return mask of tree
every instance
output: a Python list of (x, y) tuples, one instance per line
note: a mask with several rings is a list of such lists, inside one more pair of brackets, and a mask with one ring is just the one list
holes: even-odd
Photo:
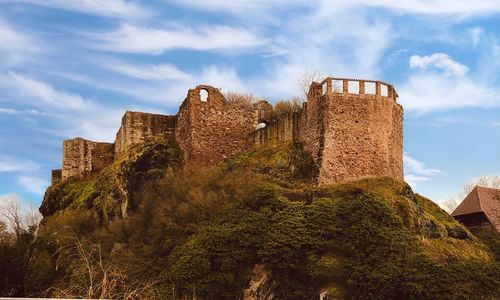
[(298, 85), (301, 91), (307, 97), (309, 91), (310, 85), (314, 82), (320, 81), (324, 76), (323, 76), (322, 72), (315, 70), (317, 71), (307, 71), (298, 77), (297, 82), (298, 80)]
[(2, 270), (0, 278), (0, 296), (4, 295), (13, 296), (25, 296), (25, 291), (24, 280), (27, 272), (34, 247), (34, 243), (39, 223), (42, 217), (32, 206), (23, 211), (19, 197), (12, 195), (0, 197), (0, 269)]
[(59, 288), (53, 287), (45, 292), (59, 298), (118, 299), (136, 299), (148, 292), (154, 283), (128, 282), (126, 274), (111, 262), (111, 255), (107, 260), (103, 256), (100, 245), (94, 244), (88, 246), (84, 245), (75, 234), (74, 236), (63, 239), (60, 247), (57, 252), (57, 261), (56, 268), (63, 268), (66, 274), (64, 286)]

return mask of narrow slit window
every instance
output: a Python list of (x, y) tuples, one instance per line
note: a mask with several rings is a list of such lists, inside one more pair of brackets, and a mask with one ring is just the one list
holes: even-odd
[(327, 82), (325, 82), (324, 84), (323, 82), (322, 89), (322, 95), (326, 95), (327, 93)]

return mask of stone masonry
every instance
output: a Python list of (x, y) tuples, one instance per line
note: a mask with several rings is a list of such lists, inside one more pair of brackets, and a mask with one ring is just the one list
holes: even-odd
[(263, 128), (259, 129), (252, 133), (250, 137), (257, 146), (295, 141), (303, 143), (304, 147), (310, 152), (318, 168), (317, 180), (319, 184), (325, 184), (344, 181), (367, 176), (388, 176), (403, 180), (403, 168), (402, 164), (403, 150), (403, 108), (396, 102), (397, 94), (393, 86), (379, 81), (358, 80), (338, 78), (328, 78), (320, 83), (313, 83), (310, 88), (307, 101), (299, 112), (291, 112), (281, 116), (275, 121)]
[(127, 111), (123, 117), (122, 120), (121, 126), (116, 135), (115, 146), (115, 155), (118, 156), (124, 153), (133, 146), (145, 142), (154, 137), (163, 137), (168, 140), (166, 141), (175, 142), (175, 131), (176, 117), (156, 114)]
[(87, 175), (100, 170), (112, 163), (114, 159), (114, 144), (110, 143), (104, 143), (94, 142), (80, 138), (76, 138), (71, 140), (67, 140), (63, 142), (63, 159), (61, 175), (61, 179), (65, 180), (71, 177), (84, 177)]
[(312, 82), (305, 104), (301, 109), (284, 113), (275, 117), (272, 105), (262, 100), (252, 106), (241, 103), (229, 103), (218, 89), (204, 84), (189, 90), (186, 98), (180, 107), (177, 115), (173, 116), (126, 111), (114, 143), (99, 143), (77, 138), (63, 142), (63, 170), (52, 170), (52, 184), (73, 177), (83, 178), (112, 163), (114, 158), (124, 154), (135, 145), (160, 136), (171, 142), (177, 142), (183, 151), (186, 166), (212, 166), (237, 153), (255, 147), (299, 141), (312, 156), (317, 166), (316, 180), (318, 184), (329, 184), (369, 176), (388, 176), (403, 180), (402, 154), (403, 138), (402, 134), (403, 109), (397, 102), (397, 94), (393, 86), (379, 81), (361, 80), (338, 78), (326, 78), (323, 82)]

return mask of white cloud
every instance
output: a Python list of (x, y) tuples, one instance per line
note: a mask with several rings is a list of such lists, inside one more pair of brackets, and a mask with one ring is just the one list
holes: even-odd
[(22, 32), (20, 29), (13, 26), (0, 18), (0, 70), (3, 68), (8, 68), (22, 64), (32, 60), (35, 54), (41, 53), (43, 47), (36, 39), (29, 35)]
[(416, 188), (417, 184), (420, 182), (424, 182), (428, 180), (428, 177), (412, 175), (413, 174), (407, 174), (409, 175), (405, 175), (404, 178), (405, 182), (407, 182), (413, 189)]
[(169, 64), (141, 65), (134, 65), (121, 62), (117, 61), (106, 61), (105, 67), (131, 77), (140, 79), (149, 80), (172, 80), (187, 81), (192, 80), (192, 76), (180, 70), (173, 65)]
[(131, 1), (121, 0), (0, 0), (0, 3), (25, 3), (29, 4), (73, 11), (83, 13), (110, 17), (131, 18), (141, 18), (150, 16), (151, 14), (147, 9)]
[(275, 98), (284, 98), (297, 95), (302, 92), (297, 80), (306, 72), (318, 72), (328, 76), (339, 76), (355, 78), (378, 78), (381, 69), (379, 62), (385, 51), (392, 43), (396, 36), (392, 27), (388, 22), (368, 19), (363, 11), (348, 11), (336, 10), (334, 2), (323, 2), (312, 10), (292, 18), (283, 20), (279, 30), (273, 38), (273, 42), (267, 51), (277, 56), (251, 84), (252, 89)]
[(427, 56), (423, 56), (415, 55), (411, 56), (409, 62), (410, 68), (415, 69), (421, 69), (425, 70), (431, 67), (444, 71), (445, 76), (455, 75), (458, 76), (464, 76), (468, 72), (468, 68), (464, 65), (453, 60), (446, 54), (442, 53), (436, 53)]
[(48, 84), (26, 76), (13, 72), (9, 72), (6, 74), (0, 75), (0, 86), (3, 90), (5, 99), (0, 99), (0, 101), (11, 101), (7, 98), (15, 98), (17, 103), (20, 103), (39, 107), (72, 110), (84, 110), (93, 106), (92, 102), (81, 97), (81, 96), (63, 91), (58, 90)]
[(49, 184), (46, 180), (39, 178), (31, 176), (19, 176), (17, 180), (18, 184), (29, 191), (38, 194), (43, 194), (45, 190)]
[(483, 28), (479, 27), (475, 26), (477, 27), (474, 27), (469, 30), (470, 38), (473, 48), (477, 48), (478, 45), (481, 39), (481, 35), (483, 34)]
[[(500, 7), (498, 1), (494, 0), (477, 0), (473, 1), (465, 0), (407, 0), (403, 1), (383, 0), (360, 0), (354, 3), (361, 4), (368, 6), (381, 7), (404, 13), (415, 14), (435, 15), (446, 14), (456, 14), (464, 16), (490, 14), (500, 11)], [(341, 0), (344, 2), (350, 2), (347, 0)]]
[(125, 108), (119, 109), (113, 109), (104, 107), (100, 107), (82, 115), (80, 114), (68, 116), (59, 116), (58, 121), (66, 125), (63, 127), (59, 127), (60, 129), (53, 130), (51, 133), (66, 139), (77, 137), (80, 137), (91, 140), (98, 141), (114, 142), (116, 133), (121, 124), (121, 119), (126, 110)]
[(4, 108), (0, 108), (0, 114), (16, 114), (18, 111), (14, 109)]
[(455, 15), (464, 16), (493, 14), (500, 11), (500, 6), (497, 0), (477, 0), (473, 1), (465, 0), (407, 0), (403, 1), (383, 0), (339, 0), (335, 1), (327, 0), (318, 1), (296, 0), (257, 0), (251, 1), (217, 0), (207, 1), (199, 0), (172, 0), (169, 2), (175, 2), (195, 8), (203, 10), (215, 10), (224, 11), (241, 14), (258, 11), (272, 11), (285, 5), (289, 8), (308, 5), (312, 6), (314, 5), (319, 6), (327, 2), (333, 2), (331, 8), (337, 11), (354, 7), (380, 7), (400, 13), (408, 14), (429, 15)]
[(427, 181), (430, 177), (445, 174), (440, 170), (436, 169), (427, 167), (424, 163), (413, 158), (406, 153), (405, 152), (403, 156), (405, 180), (412, 188), (416, 187), (417, 183)]
[(446, 77), (432, 72), (422, 74), (412, 75), (403, 85), (398, 88), (399, 102), (403, 105), (405, 109), (422, 113), (438, 110), (452, 109), (466, 107), (494, 107), (500, 105), (500, 97), (499, 90), (485, 85), (480, 81), (475, 81), (466, 77)]
[(202, 73), (199, 77), (199, 84), (209, 84), (223, 89), (223, 91), (247, 91), (247, 89), (240, 78), (235, 70), (231, 68), (220, 68), (216, 66), (211, 66), (204, 68)]
[(30, 171), (34, 171), (39, 169), (39, 165), (31, 161), (27, 160), (20, 160), (14, 157), (10, 156), (0, 155), (0, 173), (3, 172), (13, 172)]
[(125, 24), (115, 31), (107, 33), (93, 34), (86, 34), (95, 40), (94, 47), (100, 50), (115, 52), (132, 53), (160, 54), (173, 49), (183, 48), (197, 50), (238, 50), (256, 47), (263, 44), (264, 40), (251, 31), (241, 28), (236, 28), (224, 26), (220, 26), (204, 27), (200, 29), (194, 30), (188, 27), (179, 27), (172, 29), (165, 29), (135, 26), (129, 24)]

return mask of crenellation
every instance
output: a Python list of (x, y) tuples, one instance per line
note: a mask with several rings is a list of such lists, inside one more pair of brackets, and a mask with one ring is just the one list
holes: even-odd
[(320, 82), (312, 82), (307, 97), (301, 108), (277, 116), (272, 105), (263, 100), (250, 105), (239, 103), (229, 103), (219, 89), (206, 85), (201, 85), (189, 90), (177, 114), (173, 116), (127, 111), (124, 115), (114, 143), (99, 143), (77, 138), (63, 142), (63, 168), (52, 172), (52, 184), (73, 177), (83, 178), (111, 164), (115, 158), (127, 152), (136, 145), (160, 137), (169, 142), (177, 142), (184, 153), (185, 166), (212, 166), (237, 153), (256, 147), (294, 142), (300, 142), (311, 155), (317, 167), (315, 177), (318, 184), (329, 184), (369, 176), (387, 176), (403, 179), (402, 155), (403, 135), (403, 109), (397, 102), (398, 96), (393, 86), (380, 81), (329, 77)]

